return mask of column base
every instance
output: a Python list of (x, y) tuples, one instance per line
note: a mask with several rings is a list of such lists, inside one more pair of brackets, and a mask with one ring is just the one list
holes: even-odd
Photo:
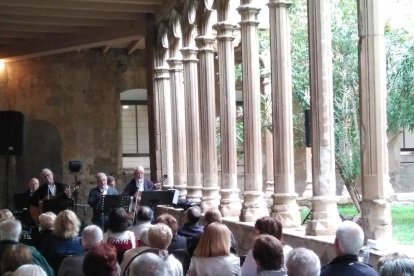
[(202, 194), (202, 186), (190, 186), (192, 187), (187, 186), (187, 199), (188, 199), (195, 202), (201, 202)]
[(325, 235), (334, 235), (338, 226), (341, 222), (337, 206), (337, 200), (336, 196), (316, 196), (311, 199), (312, 205), (311, 218), (306, 227), (306, 234), (314, 236)]
[(266, 181), (265, 186), (265, 190), (264, 188), (265, 194), (265, 199), (267, 207), (270, 214), (273, 205), (273, 201), (272, 197), (274, 193), (274, 181), (272, 180), (268, 180), (270, 181)]
[(174, 188), (175, 190), (176, 188), (179, 192), (179, 198), (182, 199), (186, 199), (187, 197), (187, 186), (183, 185), (175, 185)]
[(271, 216), (279, 220), (282, 224), (284, 228), (295, 228), (301, 226), (301, 219), (300, 214), (299, 207), (296, 201), (297, 197), (297, 194), (279, 193), (275, 193), (273, 196), (274, 203), (272, 207), (272, 211)]
[(313, 195), (313, 188), (312, 181), (306, 181), (306, 186), (304, 191), (302, 195), (303, 198), (310, 199)]
[(264, 200), (264, 196), (262, 192), (256, 191), (250, 191), (248, 192), (244, 192), (243, 194), (244, 200), (244, 204), (243, 202), (240, 216), (240, 221), (245, 222), (253, 222), (257, 220), (258, 218), (269, 215), (269, 213)]
[(203, 213), (204, 213), (210, 209), (218, 209), (218, 208), (220, 201), (219, 192), (219, 188), (217, 187), (204, 187), (202, 189), (201, 208)]
[(389, 201), (386, 199), (378, 199), (374, 200), (363, 200), (360, 204), (362, 211), (362, 216), (359, 221), (364, 231), (366, 239), (380, 240), (389, 242), (392, 241), (391, 207)]
[(223, 217), (226, 217), (239, 218), (240, 214), (240, 211), (242, 207), (241, 202), (239, 196), (240, 190), (238, 189), (221, 189), (220, 191), (221, 199), (219, 209)]

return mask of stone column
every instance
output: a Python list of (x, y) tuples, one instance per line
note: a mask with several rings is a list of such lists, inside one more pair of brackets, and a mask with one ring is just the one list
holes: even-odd
[(197, 45), (199, 49), (199, 80), (201, 107), (200, 105), (201, 117), (201, 134), (202, 156), (202, 163), (203, 183), (201, 207), (203, 212), (211, 208), (218, 208), (220, 202), (217, 169), (216, 131), (216, 117), (215, 84), (214, 59), (214, 52), (213, 45), (215, 40), (211, 33), (212, 27), (212, 20), (211, 15), (213, 11), (212, 8), (213, 1), (199, 1), (197, 9), (197, 25), (198, 35), (196, 38)]
[(291, 0), (270, 0), (268, 5), (269, 7), (270, 29), (271, 55), (272, 99), (273, 107), (272, 111), (273, 127), (273, 156), (275, 157), (274, 164), (274, 185), (275, 192), (273, 196), (274, 202), (272, 210), (272, 215), (281, 221), (284, 227), (297, 227), (301, 225), (299, 208), (296, 202), (297, 196), (295, 192), (294, 169), (293, 132), (292, 109), (292, 93), (291, 58), (290, 35), (289, 7), (291, 4)]
[(216, 0), (217, 15), (218, 21), (214, 27), (217, 32), (217, 45), (219, 68), (220, 109), (220, 126), (221, 148), (221, 187), (220, 191), (221, 199), (219, 209), (224, 217), (239, 217), (241, 208), (241, 203), (239, 197), (240, 190), (237, 185), (237, 161), (236, 138), (236, 100), (234, 67), (234, 52), (233, 43), (234, 37), (233, 32), (237, 26), (229, 21), (229, 4), (230, 0)]
[(362, 214), (362, 222), (366, 238), (391, 242), (392, 236), (391, 213), (389, 199), (390, 191), (389, 187), (388, 162), (386, 111), (386, 68), (383, 13), (384, 1), (380, 0), (358, 0), (359, 20), (359, 55), (361, 134), (361, 162), (362, 200), (361, 204)]
[(183, 85), (183, 79), (182, 58), (180, 53), (181, 35), (177, 27), (180, 24), (178, 18), (174, 18), (170, 19), (173, 21), (172, 28), (177, 28), (174, 30), (170, 30), (169, 41), (169, 58), (167, 61), (170, 67), (170, 83), (172, 99), (172, 118), (173, 140), (174, 185), (174, 186), (180, 193), (180, 197), (183, 198), (187, 196), (187, 169), (186, 146), (185, 115), (185, 101)]
[(170, 78), (167, 64), (166, 63), (166, 50), (164, 49), (158, 48), (156, 53), (155, 66), (155, 91), (158, 95), (159, 103), (159, 117), (161, 150), (161, 163), (162, 173), (168, 175), (167, 179), (163, 183), (163, 188), (170, 189), (168, 188), (173, 188), (173, 177), (174, 173), (173, 168), (173, 155), (172, 138), (171, 115), (171, 106), (170, 83)]
[[(201, 154), (200, 131), (199, 101), (198, 78), (198, 68), (197, 49), (194, 44), (191, 33), (193, 29), (192, 22), (188, 22), (187, 18), (191, 16), (183, 16), (183, 29), (183, 47), (181, 50), (183, 57), (184, 81), (185, 104), (187, 147), (187, 198), (197, 202), (200, 202), (202, 194), (201, 190), (203, 180), (201, 170)], [(191, 12), (185, 9), (184, 14)]]
[(258, 23), (257, 16), (260, 10), (257, 6), (259, 0), (241, 0), (238, 10), (241, 16), (240, 28), (241, 28), (243, 88), (244, 138), (244, 168), (245, 184), (244, 201), (241, 212), (240, 221), (253, 221), (262, 216), (269, 215), (262, 190), (263, 183), (262, 174), (261, 126), (260, 113), (260, 75), (259, 60), (258, 37)]
[(334, 131), (332, 73), (332, 51), (331, 22), (330, 1), (322, 0), (308, 0), (309, 42), (310, 70), (310, 85), (312, 121), (312, 155), (313, 197), (311, 198), (312, 206), (312, 215), (310, 220), (307, 225), (306, 232), (309, 235), (329, 235), (334, 234), (340, 221), (337, 205), (335, 170), (335, 150)]
[(269, 211), (271, 213), (272, 208), (273, 204), (273, 200), (272, 198), (275, 192), (274, 181), (274, 175), (273, 171), (274, 167), (273, 148), (273, 137), (272, 133), (269, 129), (265, 129), (265, 148), (264, 153), (266, 160), (266, 174), (265, 189), (264, 187), (265, 194), (266, 204)]

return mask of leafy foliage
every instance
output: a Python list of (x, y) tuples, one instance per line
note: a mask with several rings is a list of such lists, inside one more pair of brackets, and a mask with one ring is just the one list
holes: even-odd
[(396, 30), (387, 26), (385, 30), (386, 40), (387, 68), (387, 75), (388, 103), (387, 107), (388, 123), (388, 130), (395, 133), (408, 128), (410, 131), (414, 131), (414, 50), (414, 41), (407, 31), (403, 30)]

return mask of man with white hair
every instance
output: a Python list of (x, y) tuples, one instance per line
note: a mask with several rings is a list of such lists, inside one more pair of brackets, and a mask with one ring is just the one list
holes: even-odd
[(58, 272), (58, 276), (80, 276), (84, 275), (82, 268), (83, 261), (85, 257), (87, 252), (91, 246), (101, 243), (103, 240), (103, 234), (102, 229), (95, 225), (89, 225), (83, 229), (81, 236), (81, 244), (83, 248), (84, 252), (83, 254), (66, 257), (61, 264)]
[(145, 172), (144, 168), (141, 166), (139, 166), (134, 169), (134, 178), (128, 183), (123, 192), (123, 195), (134, 196), (135, 198), (138, 197), (141, 192), (146, 191), (151, 191), (159, 189), (160, 183), (154, 183), (150, 180), (145, 178), (144, 176)]
[(96, 176), (97, 187), (90, 190), (87, 201), (89, 205), (93, 208), (93, 212), (92, 223), (93, 223), (101, 227), (105, 232), (109, 214), (109, 210), (104, 213), (101, 211), (102, 205), (102, 195), (118, 195), (118, 192), (107, 184), (107, 177), (105, 173), (99, 171)]
[(343, 221), (336, 231), (336, 236), (334, 244), (334, 249), (337, 256), (329, 263), (322, 268), (320, 276), (349, 276), (353, 275), (366, 276), (375, 276), (379, 274), (369, 265), (359, 262), (358, 257), (359, 252), (364, 242), (364, 234), (362, 228), (357, 223), (350, 221)]
[[(0, 225), (0, 261), (3, 255), (3, 254), (7, 248), (11, 245), (22, 244), (18, 241), (22, 231), (22, 227), (21, 222), (17, 220), (12, 218), (1, 222)], [(46, 260), (36, 248), (29, 246), (30, 250), (31, 250), (33, 263), (34, 264), (38, 265), (44, 269), (48, 276), (54, 276), (54, 272)]]
[(63, 195), (65, 191), (64, 186), (62, 183), (55, 182), (53, 173), (50, 169), (46, 168), (45, 168), (41, 170), (40, 177), (41, 180), (44, 181), (42, 185), (38, 188), (31, 198), (31, 204), (37, 206), (38, 206), (39, 201), (48, 200), (56, 198), (58, 198)]
[(163, 259), (159, 256), (153, 253), (147, 252), (149, 253), (143, 253), (137, 257), (132, 261), (131, 266), (131, 275), (138, 276), (162, 276), (167, 275), (167, 266)]
[(295, 248), (288, 253), (286, 262), (287, 274), (289, 276), (319, 276), (321, 267), (319, 257), (311, 250), (304, 248)]

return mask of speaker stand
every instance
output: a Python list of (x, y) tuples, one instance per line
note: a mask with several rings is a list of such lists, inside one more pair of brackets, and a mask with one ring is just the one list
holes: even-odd
[(5, 185), (5, 194), (6, 196), (5, 201), (6, 205), (5, 207), (10, 209), (9, 204), (9, 179), (10, 161), (10, 157), (9, 155), (5, 155), (6, 162), (5, 167), (6, 180)]

